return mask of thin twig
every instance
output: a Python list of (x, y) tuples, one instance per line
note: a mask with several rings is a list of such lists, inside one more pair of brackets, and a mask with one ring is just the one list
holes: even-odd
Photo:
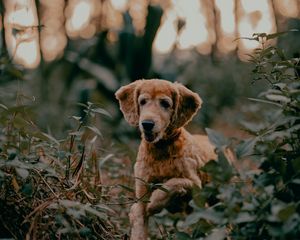
[(28, 215), (27, 215), (21, 225), (22, 225), (26, 222), (28, 222), (30, 217), (37, 213), (37, 212), (46, 208), (51, 204), (52, 204), (54, 199), (52, 198), (50, 198), (49, 201), (44, 202), (37, 207)]
[(49, 189), (58, 200), (59, 196), (59, 195), (56, 194), (47, 182), (40, 173), (39, 170), (38, 170), (34, 168), (33, 170), (37, 173)]

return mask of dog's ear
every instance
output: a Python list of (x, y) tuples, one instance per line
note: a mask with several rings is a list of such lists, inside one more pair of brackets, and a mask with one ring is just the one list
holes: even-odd
[(140, 83), (141, 80), (137, 80), (137, 81), (122, 87), (115, 93), (115, 95), (120, 104), (120, 108), (124, 116), (126, 121), (130, 124), (137, 127), (139, 119), (137, 104), (137, 88)]
[(176, 129), (185, 125), (190, 121), (200, 108), (202, 103), (202, 101), (198, 94), (193, 92), (181, 84), (179, 83), (173, 83), (175, 84), (175, 88), (177, 88), (177, 94), (174, 113), (173, 120), (173, 125)]

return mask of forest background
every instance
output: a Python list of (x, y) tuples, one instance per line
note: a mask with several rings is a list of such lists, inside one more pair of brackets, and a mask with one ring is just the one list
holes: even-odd
[[(278, 239), (296, 239), (300, 232), (299, 186), (300, 182), (299, 135), (299, 32), (300, 1), (250, 1), (244, 0), (220, 1), (154, 1), (93, 1), (79, 0), (61, 1), (8, 0), (1, 1), (0, 48), (0, 207), (0, 236), (18, 239), (126, 239), (129, 234), (128, 209), (134, 203), (132, 170), (139, 141), (139, 133), (124, 121), (114, 94), (119, 87), (140, 78), (159, 78), (180, 82), (199, 94), (205, 103), (188, 129), (196, 133), (207, 133), (218, 148), (219, 161), (209, 164), (203, 169), (213, 176), (211, 184), (195, 195), (191, 203), (196, 210), (189, 216), (164, 212), (151, 219), (151, 238), (156, 239), (222, 239), (229, 236), (244, 240), (248, 236)], [(230, 166), (222, 154), (223, 146), (229, 146), (234, 150), (239, 160), (236, 166)], [(206, 210), (203, 203), (212, 198), (214, 204)], [(241, 180), (233, 183), (237, 176)]]

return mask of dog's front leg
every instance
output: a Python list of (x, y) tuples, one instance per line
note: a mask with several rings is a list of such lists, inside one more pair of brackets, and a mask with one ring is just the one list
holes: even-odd
[(130, 239), (133, 240), (146, 240), (147, 238), (148, 233), (147, 228), (147, 220), (145, 212), (145, 204), (140, 202), (133, 204), (130, 210), (130, 214), (129, 214), (131, 226), (131, 235)]
[(165, 207), (166, 207), (170, 200), (174, 195), (183, 195), (187, 193), (192, 188), (194, 184), (192, 180), (185, 178), (171, 178), (162, 185), (162, 189), (156, 189), (152, 194), (146, 210), (149, 216), (159, 212)]
[(147, 188), (145, 184), (142, 180), (145, 176), (142, 166), (139, 162), (137, 162), (134, 169), (135, 173), (136, 180), (135, 181), (135, 191), (136, 197), (138, 201), (132, 205), (129, 216), (130, 220), (131, 228), (131, 235), (130, 239), (133, 240), (146, 240), (148, 235), (148, 231), (147, 226), (148, 222), (148, 218), (146, 214), (146, 207), (145, 198), (147, 194)]

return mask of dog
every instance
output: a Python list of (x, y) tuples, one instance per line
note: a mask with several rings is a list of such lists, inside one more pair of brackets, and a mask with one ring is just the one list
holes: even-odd
[[(215, 152), (215, 147), (211, 144), (207, 136), (203, 135), (191, 135), (184, 127), (193, 117), (201, 107), (202, 101), (198, 94), (190, 90), (180, 83), (173, 83), (165, 80), (155, 79), (148, 80), (138, 80), (120, 88), (115, 94), (125, 119), (129, 124), (138, 127), (141, 133), (141, 140), (134, 169), (135, 183), (135, 194), (138, 201), (132, 205), (129, 215), (131, 227), (131, 240), (146, 240), (148, 235), (147, 225), (149, 216), (159, 212), (164, 208), (171, 211), (183, 210), (181, 200), (190, 201), (191, 190), (195, 187), (201, 188), (204, 183), (207, 182), (207, 175), (198, 171), (207, 161), (218, 158)], [(153, 190), (149, 190), (148, 184), (161, 184), (161, 186)], [(148, 201), (142, 201), (148, 198)]]

